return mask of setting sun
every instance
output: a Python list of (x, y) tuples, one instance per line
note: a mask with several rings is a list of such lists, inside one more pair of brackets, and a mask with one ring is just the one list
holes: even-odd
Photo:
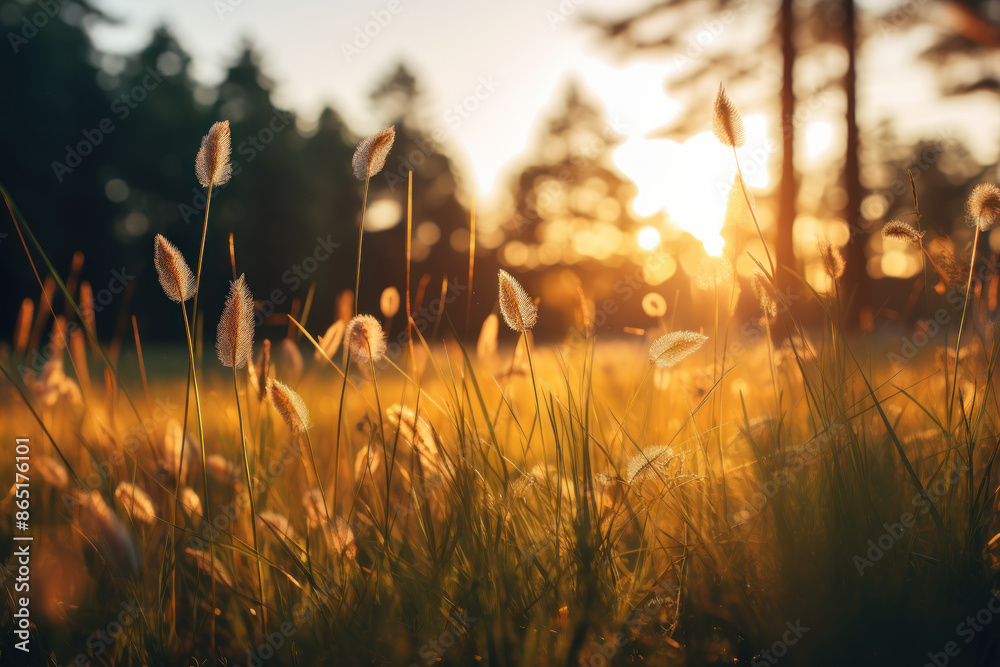
[(637, 234), (637, 242), (640, 247), (645, 250), (652, 251), (660, 244), (661, 236), (658, 230), (652, 226), (645, 226), (640, 229)]

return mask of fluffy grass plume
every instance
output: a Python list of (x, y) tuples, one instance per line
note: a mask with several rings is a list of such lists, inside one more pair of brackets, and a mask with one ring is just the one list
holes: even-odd
[(926, 232), (919, 232), (909, 224), (900, 220), (892, 220), (884, 225), (882, 229), (882, 234), (883, 238), (909, 243), (919, 246), (925, 233)]
[(231, 281), (230, 291), (217, 329), (217, 353), (222, 364), (227, 367), (238, 369), (246, 365), (252, 353), (254, 322), (252, 296), (246, 284), (244, 274), (235, 281)]
[(968, 212), (973, 222), (978, 228), (981, 233), (990, 230), (1000, 216), (1000, 189), (994, 183), (981, 183), (975, 187), (969, 196), (967, 204)]
[(738, 148), (745, 144), (745, 127), (739, 110), (726, 93), (724, 86), (720, 83), (714, 106), (713, 119), (713, 132), (720, 142), (729, 147)]
[(821, 239), (818, 244), (819, 253), (825, 270), (828, 276), (834, 281), (838, 280), (843, 276), (845, 269), (845, 261), (839, 248), (834, 247), (828, 241)]
[(156, 522), (156, 511), (152, 501), (145, 491), (130, 482), (120, 482), (115, 491), (115, 497), (122, 505), (134, 520), (151, 525)]
[(630, 485), (636, 485), (655, 477), (658, 469), (666, 470), (673, 461), (678, 459), (671, 448), (666, 446), (657, 446), (645, 450), (630, 459), (626, 467), (625, 481)]
[(359, 180), (366, 180), (378, 174), (384, 167), (386, 159), (395, 139), (395, 130), (393, 125), (369, 136), (360, 142), (354, 154), (352, 161), (353, 172)]
[(773, 317), (777, 315), (777, 304), (772, 295), (771, 287), (767, 278), (761, 271), (756, 270), (751, 278), (751, 287), (754, 295), (766, 316)]
[(191, 298), (196, 292), (195, 277), (178, 248), (171, 243), (162, 235), (158, 234), (154, 241), (154, 263), (161, 286), (169, 299), (179, 303), (184, 302)]
[(302, 398), (294, 391), (282, 383), (274, 379), (268, 379), (267, 393), (275, 410), (293, 433), (297, 435), (305, 432), (311, 425), (311, 417), (308, 409)]
[(196, 175), (202, 187), (209, 187), (215, 185), (222, 185), (230, 180), (232, 173), (232, 167), (230, 163), (231, 147), (231, 138), (229, 120), (214, 123), (207, 134), (203, 137), (201, 145), (196, 157), (195, 165)]
[(203, 506), (200, 498), (197, 493), (190, 487), (182, 487), (180, 494), (180, 501), (194, 517), (203, 513)]
[(499, 288), (499, 299), (500, 309), (506, 323), (512, 330), (522, 333), (529, 331), (537, 321), (537, 309), (532, 300), (519, 282), (504, 270), (499, 270), (498, 274)]
[(707, 336), (692, 331), (679, 331), (666, 334), (654, 341), (650, 348), (649, 360), (661, 368), (668, 368), (672, 367), (697, 350), (708, 340)]
[(708, 291), (729, 283), (733, 276), (733, 266), (729, 259), (723, 255), (717, 257), (709, 255), (700, 261), (695, 280), (696, 285), (700, 290)]
[(352, 355), (362, 363), (378, 363), (383, 359), (386, 351), (386, 338), (381, 326), (377, 319), (369, 315), (359, 315), (352, 318), (345, 331), (345, 338)]

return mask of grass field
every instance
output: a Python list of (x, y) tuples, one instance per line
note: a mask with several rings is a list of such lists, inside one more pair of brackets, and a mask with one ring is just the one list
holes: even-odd
[[(996, 298), (964, 281), (928, 273), (943, 288), (921, 296), (946, 316), (900, 336), (847, 334), (839, 325), (849, 289), (802, 293), (820, 315), (808, 328), (787, 307), (764, 264), (750, 283), (762, 310), (740, 327), (730, 310), (738, 279), (715, 272), (706, 289), (720, 310), (699, 332), (677, 332), (668, 316), (646, 335), (597, 341), (588, 300), (580, 300), (581, 324), (564, 343), (535, 344), (529, 330), (546, 312), (506, 272), (499, 275), (499, 313), (486, 322), (478, 342), (460, 343), (443, 311), (435, 340), (416, 327), (410, 345), (387, 351), (379, 319), (346, 317), (327, 333), (253, 345), (253, 304), (240, 279), (233, 282), (212, 355), (211, 322), (200, 345), (187, 308), (201, 279), (162, 236), (156, 240), (157, 271), (167, 296), (179, 302), (189, 340), (145, 354), (125, 344), (115, 365), (93, 339), (86, 296), (59, 280), (52, 312), (41, 303), (22, 317), (3, 358), (2, 441), (29, 437), (30, 513), (16, 485), (3, 501), (0, 543), (13, 546), (21, 511), (31, 518), (31, 635), (37, 664), (389, 664), (393, 665), (690, 664), (996, 664), (997, 484), (998, 416), (994, 374), (1000, 346), (992, 322)], [(15, 655), (17, 562), (7, 558), (4, 661)], [(23, 372), (31, 330), (45, 328), (54, 323), (37, 372)], [(15, 225), (42, 273), (58, 274), (14, 207)], [(359, 178), (375, 173), (382, 134), (362, 143)], [(208, 188), (225, 175), (212, 157), (198, 173)], [(837, 286), (839, 254), (828, 248), (830, 279)], [(0, 462), (4, 479), (14, 479), (14, 455)], [(716, 132), (732, 136), (732, 116)]]

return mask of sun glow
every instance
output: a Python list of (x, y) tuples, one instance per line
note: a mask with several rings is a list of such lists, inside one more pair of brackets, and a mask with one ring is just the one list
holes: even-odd
[[(729, 193), (736, 171), (732, 150), (721, 145), (709, 130), (711, 109), (705, 109), (705, 131), (680, 143), (674, 140), (650, 138), (658, 129), (667, 126), (680, 109), (680, 104), (669, 97), (662, 84), (670, 70), (670, 64), (639, 63), (618, 69), (593, 60), (581, 69), (588, 84), (604, 101), (616, 130), (622, 133), (626, 140), (612, 152), (612, 161), (637, 187), (638, 192), (632, 207), (638, 215), (647, 217), (665, 211), (668, 221), (699, 239), (709, 254), (720, 255), (725, 244), (721, 234)], [(768, 136), (766, 119), (759, 115), (744, 116), (747, 133), (747, 145), (737, 151), (747, 184), (753, 188), (764, 188), (769, 184), (768, 161), (774, 145)]]
[(638, 231), (636, 239), (639, 246), (643, 249), (649, 251), (656, 249), (660, 245), (661, 237), (660, 233), (654, 226), (644, 226)]
[[(663, 210), (671, 222), (700, 240), (709, 254), (720, 255), (725, 243), (720, 233), (724, 222), (729, 191), (734, 181), (736, 167), (731, 150), (722, 146), (710, 132), (703, 132), (682, 143), (666, 140), (631, 136), (613, 153), (613, 160), (620, 170), (637, 185), (638, 193), (632, 207), (640, 215), (651, 215)], [(767, 166), (770, 150), (765, 119), (759, 115), (745, 118), (748, 138), (747, 146), (739, 149), (740, 163), (747, 184), (752, 187), (766, 187), (769, 181)]]

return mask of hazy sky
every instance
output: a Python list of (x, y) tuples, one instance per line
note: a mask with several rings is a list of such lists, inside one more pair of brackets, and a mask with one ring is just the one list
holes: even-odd
[[(93, 32), (99, 47), (126, 53), (144, 45), (153, 26), (165, 21), (196, 59), (198, 78), (217, 81), (244, 36), (250, 36), (265, 56), (265, 71), (277, 82), (277, 102), (294, 108), (308, 118), (314, 117), (325, 103), (332, 103), (358, 132), (376, 130), (382, 120), (372, 116), (366, 93), (400, 60), (418, 74), (436, 107), (432, 120), (448, 128), (471, 163), (483, 189), (488, 190), (498, 170), (528, 144), (539, 109), (554, 97), (567, 70), (586, 71), (593, 79), (595, 69), (583, 59), (594, 52), (593, 41), (576, 25), (583, 12), (622, 11), (643, 3), (630, 0), (562, 0), (531, 0), (512, 0), (487, 4), (466, 0), (289, 0), (281, 3), (252, 0), (97, 0), (96, 5), (123, 19), (122, 27), (101, 27)], [(384, 21), (368, 45), (354, 51), (358, 31), (379, 17)], [(464, 115), (447, 111), (478, 91), (480, 98), (467, 104), (478, 108)], [(652, 78), (648, 83), (662, 96), (662, 87)]]
[[(688, 169), (676, 170), (684, 145), (644, 141), (647, 132), (666, 123), (678, 107), (662, 84), (673, 63), (669, 55), (655, 62), (612, 65), (579, 20), (585, 14), (616, 15), (645, 4), (648, 0), (506, 0), (500, 4), (468, 0), (302, 0), (95, 0), (95, 4), (122, 21), (122, 26), (99, 26), (92, 33), (100, 49), (127, 53), (144, 46), (154, 26), (166, 22), (195, 60), (195, 76), (208, 83), (217, 81), (237, 53), (242, 39), (250, 36), (264, 56), (264, 70), (277, 84), (276, 101), (312, 120), (324, 104), (332, 104), (358, 133), (376, 130), (384, 120), (372, 115), (367, 92), (401, 60), (418, 75), (433, 105), (429, 122), (447, 128), (461, 164), (472, 168), (479, 192), (489, 195), (497, 177), (528, 145), (538, 124), (538, 115), (557, 95), (568, 73), (576, 72), (603, 101), (611, 117), (632, 142), (615, 160), (637, 182), (649, 208), (672, 202), (662, 183), (684, 192), (686, 179), (701, 177)], [(912, 66), (913, 47), (932, 37), (928, 29), (909, 38), (905, 49), (893, 33), (872, 34), (862, 54), (861, 109), (867, 116), (892, 114), (901, 137), (951, 124), (958, 134), (975, 131), (981, 160), (995, 160), (996, 137), (1000, 134), (1000, 117), (985, 99), (976, 104), (936, 103), (936, 84), (926, 69)], [(832, 103), (811, 109), (808, 154), (822, 154), (824, 142), (835, 147), (842, 136), (841, 105), (835, 96)], [(752, 3), (754, 19), (742, 22), (768, 29), (773, 16), (767, 3)], [(774, 131), (773, 124), (761, 117), (761, 138)], [(460, 114), (450, 109), (464, 101), (476, 109)], [(354, 41), (367, 27), (372, 34), (368, 43)], [(863, 0), (866, 6), (891, 0)]]

